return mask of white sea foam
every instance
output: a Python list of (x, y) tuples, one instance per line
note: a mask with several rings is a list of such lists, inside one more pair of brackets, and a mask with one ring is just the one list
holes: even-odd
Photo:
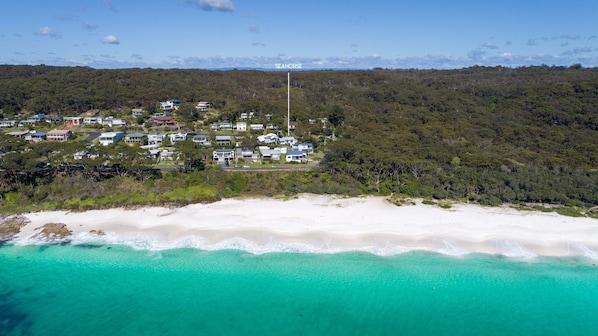
[(573, 243), (568, 245), (569, 248), (575, 250), (573, 251), (579, 253), (583, 256), (591, 259), (598, 260), (598, 254), (597, 252), (592, 250), (588, 247), (582, 244)]
[[(291, 242), (271, 236), (264, 242), (255, 241), (245, 237), (233, 237), (215, 241), (198, 235), (191, 235), (169, 240), (157, 234), (149, 234), (122, 235), (112, 232), (102, 235), (86, 232), (79, 232), (69, 237), (63, 241), (75, 245), (117, 245), (126, 246), (136, 250), (144, 250), (156, 252), (173, 249), (187, 248), (207, 251), (230, 250), (238, 250), (257, 255), (269, 253), (296, 253), (329, 254), (351, 252), (362, 252), (382, 256), (392, 256), (414, 251), (427, 251), (452, 256), (462, 256), (472, 253), (483, 253), (498, 254), (514, 258), (534, 258), (539, 256), (525, 247), (521, 242), (513, 240), (494, 240), (495, 250), (471, 250), (461, 247), (455, 240), (441, 239), (420, 240), (417, 245), (412, 242), (404, 245), (399, 241), (395, 240), (374, 239), (372, 244), (368, 244), (349, 246), (335, 245), (331, 239), (318, 241)], [(47, 239), (35, 234), (19, 235), (11, 242), (16, 245), (42, 245), (50, 243), (62, 243), (56, 240), (49, 243)], [(568, 255), (578, 255), (598, 261), (598, 253), (583, 244), (571, 243), (566, 245), (569, 250)]]
[(499, 254), (515, 258), (534, 258), (538, 255), (534, 253), (525, 248), (522, 243), (512, 240), (496, 240), (496, 246)]

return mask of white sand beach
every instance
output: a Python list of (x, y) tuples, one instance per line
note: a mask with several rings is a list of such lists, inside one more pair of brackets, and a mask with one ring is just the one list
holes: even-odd
[[(272, 199), (228, 199), (209, 204), (196, 204), (174, 209), (159, 207), (140, 208), (132, 210), (116, 209), (75, 212), (58, 211), (32, 213), (25, 215), (31, 222), (24, 227), (16, 240), (16, 244), (30, 244), (39, 227), (47, 223), (64, 223), (73, 233), (72, 240), (74, 244), (97, 242), (129, 245), (137, 248), (154, 250), (183, 247), (211, 250), (232, 248), (245, 250), (252, 253), (281, 252), (285, 251), (327, 253), (358, 250), (383, 255), (390, 255), (415, 250), (424, 250), (456, 255), (478, 252), (516, 257), (555, 256), (584, 256), (598, 260), (598, 220), (589, 218), (572, 218), (553, 213), (515, 210), (507, 207), (494, 208), (465, 204), (455, 204), (449, 209), (423, 204), (397, 206), (389, 203), (382, 197), (346, 198), (331, 196), (302, 195), (292, 200)], [(104, 235), (91, 234), (90, 230), (103, 231)]]

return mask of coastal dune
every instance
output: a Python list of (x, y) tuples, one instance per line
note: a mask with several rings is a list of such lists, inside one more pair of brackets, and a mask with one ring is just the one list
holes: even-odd
[(454, 204), (448, 209), (416, 202), (412, 205), (395, 206), (382, 197), (347, 198), (332, 196), (303, 195), (289, 200), (264, 198), (246, 199), (228, 199), (208, 204), (194, 204), (179, 208), (149, 207), (130, 210), (124, 209), (95, 210), (83, 212), (56, 211), (25, 214), (29, 221), (13, 241), (17, 244), (38, 243), (38, 229), (48, 223), (63, 223), (73, 233), (69, 238), (72, 243), (99, 243), (122, 244), (141, 249), (197, 248), (206, 250), (239, 249), (252, 253), (291, 252), (334, 253), (349, 251), (362, 251), (382, 255), (391, 255), (416, 250), (430, 251), (453, 255), (476, 253), (498, 254), (512, 257), (559, 256), (583, 256), (598, 260), (598, 220), (589, 218), (576, 218), (534, 211), (521, 211), (506, 207), (484, 207), (467, 204)]

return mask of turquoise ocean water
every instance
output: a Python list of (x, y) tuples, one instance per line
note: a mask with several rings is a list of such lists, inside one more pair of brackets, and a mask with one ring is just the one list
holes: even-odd
[(194, 249), (147, 251), (112, 245), (68, 245), (0, 246), (0, 335), (598, 335), (598, 268), (595, 260), (583, 258), (538, 258), (526, 260), (477, 254), (454, 257), (424, 252), (411, 252), (385, 257), (362, 253), (321, 254), (273, 253), (257, 255), (231, 250), (207, 252)]

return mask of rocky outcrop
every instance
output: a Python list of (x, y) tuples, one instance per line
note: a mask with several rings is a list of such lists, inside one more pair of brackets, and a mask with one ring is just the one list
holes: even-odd
[(47, 240), (48, 242), (61, 243), (68, 242), (71, 235), (72, 231), (67, 228), (66, 224), (60, 223), (48, 223), (44, 225), (35, 229), (36, 230), (42, 230), (33, 236), (36, 237), (34, 238)]
[(4, 243), (13, 239), (20, 231), (22, 227), (23, 227), (30, 222), (26, 217), (22, 216), (14, 215), (8, 216), (0, 216), (0, 245)]

